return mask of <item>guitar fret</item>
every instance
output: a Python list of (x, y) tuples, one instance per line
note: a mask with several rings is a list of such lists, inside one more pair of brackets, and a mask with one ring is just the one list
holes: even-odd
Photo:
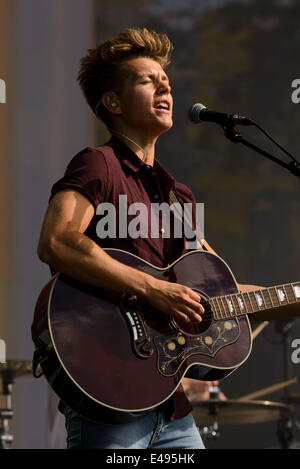
[(281, 289), (285, 297), (287, 303), (292, 303), (295, 301), (295, 297), (292, 286), (291, 284), (287, 284), (276, 287), (280, 289)]
[(249, 312), (251, 313), (262, 310), (267, 308), (267, 306), (266, 301), (262, 292), (262, 290), (254, 290), (256, 291), (251, 291), (247, 292), (249, 299), (249, 301), (251, 304), (252, 311)]
[(238, 303), (240, 308), (241, 314), (245, 313), (244, 312), (245, 307), (244, 304), (245, 306), (243, 299), (242, 300), (241, 295), (240, 292), (237, 296)]
[(208, 303), (209, 305), (214, 319), (217, 319), (215, 308), (214, 302), (214, 298), (210, 298), (209, 300), (208, 298)]
[(249, 300), (250, 306), (252, 310), (252, 313), (255, 309), (254, 310), (253, 305), (251, 300), (251, 296), (250, 293), (252, 292), (246, 292)]
[(297, 302), (297, 298), (295, 289), (293, 284), (290, 284), (290, 288), (291, 296), (293, 302)]
[(290, 296), (292, 304), (295, 301), (297, 301), (297, 298), (295, 294), (294, 288), (291, 282), (288, 286), (288, 291), (290, 291)]
[(216, 299), (219, 309), (220, 317), (219, 319), (222, 319), (223, 315), (222, 317), (222, 309), (221, 309), (218, 297)]
[(279, 305), (281, 302), (281, 301), (278, 289), (275, 287), (274, 287), (276, 294)]
[(279, 298), (280, 304), (287, 304), (288, 302), (287, 297), (285, 292), (284, 287), (283, 285), (276, 287), (276, 290)]
[[(279, 306), (280, 305), (280, 301), (278, 293), (276, 287), (272, 287), (271, 289), (270, 287), (270, 291), (273, 299), (275, 303), (275, 306)], [(275, 293), (274, 291), (275, 289)], [(276, 303), (277, 301), (277, 305)]]
[(247, 292), (244, 293), (241, 293), (240, 292), (238, 302), (239, 300), (240, 305), (243, 305), (244, 309), (244, 311), (243, 312), (243, 308), (241, 308), (243, 313), (249, 311), (251, 308), (252, 307), (248, 297)]
[(218, 304), (215, 297), (214, 299), (213, 297), (213, 302), (214, 306), (216, 319), (219, 320), (219, 317)]
[(218, 305), (219, 311), (218, 316), (219, 314), (219, 319), (222, 319), (222, 309), (220, 305), (219, 298), (216, 298), (216, 300)]
[(246, 313), (245, 303), (242, 295), (241, 294), (237, 296), (239, 304), (239, 305), (242, 313)]
[(232, 295), (230, 295), (230, 302), (232, 310), (231, 313), (231, 317), (235, 317), (236, 313), (234, 306)]
[(232, 309), (233, 309), (231, 301), (228, 294), (224, 298), (226, 305), (226, 316), (227, 318), (231, 318), (232, 316)]
[(264, 299), (261, 293), (261, 291), (257, 291), (259, 290), (255, 291), (254, 292), (255, 299), (258, 307), (258, 310), (264, 309)]
[(264, 298), (264, 304), (265, 302), (266, 309), (271, 308), (273, 306), (272, 299), (269, 291), (267, 287), (266, 289), (262, 290), (261, 289), (263, 300)]
[(218, 321), (219, 319), (219, 311), (217, 310), (218, 308), (218, 304), (216, 298), (212, 298), (213, 303), (215, 312), (215, 317)]
[(262, 310), (290, 304), (296, 302), (300, 302), (300, 282), (280, 285), (258, 290), (222, 296), (211, 298), (211, 305), (213, 309), (213, 315), (216, 320), (221, 320), (238, 316)]
[(272, 300), (271, 294), (269, 289), (267, 289), (267, 292), (269, 296), (272, 307), (274, 306), (274, 304)]
[(300, 283), (299, 282), (291, 284), (292, 286), (292, 288), (295, 298), (296, 301), (300, 300)]
[(286, 290), (286, 285), (284, 285), (282, 286), (285, 294), (286, 300), (287, 298), (287, 303), (290, 303), (288, 296), (288, 294)]
[(285, 289), (289, 303), (292, 302), (293, 304), (294, 300), (293, 289), (291, 284), (285, 284)]
[(224, 312), (224, 316), (221, 317), (224, 319), (228, 318), (227, 317), (226, 312), (226, 306), (224, 304), (223, 297), (220, 297), (222, 304)]
[(218, 307), (218, 311), (219, 309), (218, 314), (218, 318), (219, 320), (222, 319), (222, 312), (219, 301), (218, 302), (218, 298), (216, 298), (216, 300)]
[(232, 299), (233, 299), (233, 304), (236, 305), (235, 308), (236, 314), (237, 316), (241, 314), (242, 313), (241, 310), (237, 297), (238, 294), (234, 294)]
[(228, 306), (228, 311), (226, 311), (229, 316), (229, 317), (233, 317), (234, 310), (232, 302), (230, 295), (226, 295), (224, 298), (226, 302), (227, 308)]
[(264, 307), (267, 308), (266, 302), (264, 296), (264, 290), (259, 290), (259, 291), (261, 295), (262, 301), (263, 299)]

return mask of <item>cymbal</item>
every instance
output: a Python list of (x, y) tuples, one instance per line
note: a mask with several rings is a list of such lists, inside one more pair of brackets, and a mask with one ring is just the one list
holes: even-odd
[(0, 378), (2, 378), (12, 380), (15, 378), (20, 377), (29, 376), (33, 377), (32, 365), (32, 361), (18, 360), (7, 360), (6, 363), (0, 364)]
[(207, 425), (211, 425), (216, 421), (221, 425), (235, 425), (255, 423), (260, 423), (281, 420), (290, 416), (294, 411), (293, 407), (285, 404), (267, 401), (250, 401), (227, 400), (212, 399), (210, 400), (193, 403), (193, 409), (192, 413), (198, 426)]

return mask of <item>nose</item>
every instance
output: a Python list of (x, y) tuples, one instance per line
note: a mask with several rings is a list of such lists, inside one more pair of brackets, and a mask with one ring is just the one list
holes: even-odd
[(166, 94), (164, 93), (170, 94), (171, 90), (171, 87), (167, 78), (165, 77), (160, 77), (160, 78), (158, 81), (157, 90), (158, 94)]

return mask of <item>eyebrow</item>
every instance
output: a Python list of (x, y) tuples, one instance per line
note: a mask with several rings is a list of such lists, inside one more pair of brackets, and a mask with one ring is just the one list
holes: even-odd
[[(152, 71), (153, 72), (148, 71), (150, 72), (137, 72), (136, 74), (136, 78), (139, 79), (147, 77), (156, 78), (158, 77), (159, 73), (158, 71), (157, 73)], [(163, 79), (167, 79), (165, 80), (169, 81), (169, 79), (167, 75), (165, 73), (163, 76)]]

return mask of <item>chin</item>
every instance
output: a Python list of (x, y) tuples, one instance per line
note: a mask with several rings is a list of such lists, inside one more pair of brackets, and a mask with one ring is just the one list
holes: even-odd
[(173, 125), (173, 121), (166, 123), (162, 124), (162, 122), (158, 129), (159, 133), (160, 136), (161, 134), (166, 132), (170, 129), (171, 129)]

